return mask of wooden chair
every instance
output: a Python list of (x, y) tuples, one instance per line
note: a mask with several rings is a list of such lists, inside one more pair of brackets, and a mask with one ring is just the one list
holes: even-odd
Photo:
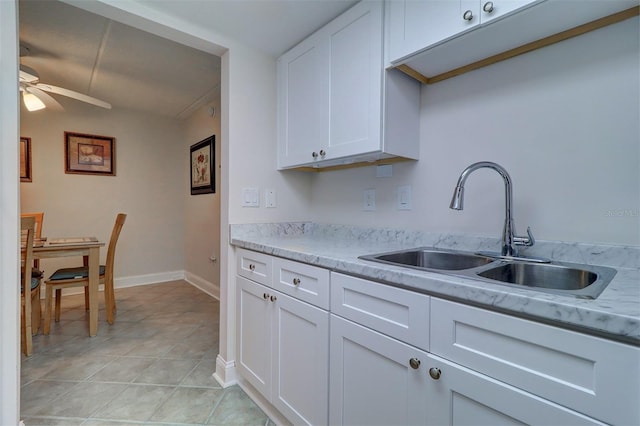
[[(44, 212), (37, 212), (35, 213), (22, 213), (21, 218), (29, 217), (33, 217), (35, 220), (35, 230), (34, 239), (42, 239), (42, 228), (43, 222)], [(33, 266), (37, 269), (39, 269), (39, 259), (35, 259), (33, 262)]]
[[(75, 287), (85, 287), (85, 301), (87, 309), (88, 307), (88, 266), (81, 267), (60, 269), (55, 272), (45, 281), (46, 285), (44, 334), (49, 334), (50, 328), (51, 311), (53, 300), (53, 292), (55, 289), (55, 321), (59, 323), (60, 317), (60, 304), (63, 289)], [(116, 305), (114, 292), (113, 273), (116, 245), (127, 215), (120, 213), (117, 217), (111, 235), (110, 241), (108, 247), (106, 264), (100, 266), (100, 284), (104, 284), (104, 289), (105, 305), (107, 320), (112, 325), (114, 321), (114, 315), (116, 311)]]
[(40, 291), (41, 277), (34, 277), (32, 273), (33, 255), (33, 247), (35, 231), (35, 219), (32, 217), (21, 218), (21, 232), (25, 231), (25, 245), (23, 261), (21, 267), (21, 277), (20, 281), (21, 291), (21, 338), (25, 355), (30, 356), (33, 350), (32, 336), (34, 333), (34, 323), (36, 333), (39, 328), (40, 320), (40, 311), (39, 307), (34, 309), (32, 304), (36, 303), (40, 304)]

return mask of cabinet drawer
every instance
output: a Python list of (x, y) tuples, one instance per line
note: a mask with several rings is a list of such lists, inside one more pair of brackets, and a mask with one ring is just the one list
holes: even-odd
[(331, 312), (338, 315), (424, 350), (429, 351), (429, 321), (430, 303), (429, 296), (374, 282), (337, 273), (331, 273)]
[(614, 424), (640, 424), (640, 381), (640, 348), (511, 316), (439, 299), (431, 298), (431, 352), (444, 358), (602, 421)]
[(282, 292), (298, 299), (302, 300), (326, 310), (329, 310), (329, 270), (289, 260), (278, 258), (273, 258), (273, 264), (274, 272), (273, 276), (272, 287)]
[(271, 286), (272, 270), (272, 256), (243, 249), (238, 249), (236, 256), (237, 273), (238, 275), (249, 279), (259, 283)]

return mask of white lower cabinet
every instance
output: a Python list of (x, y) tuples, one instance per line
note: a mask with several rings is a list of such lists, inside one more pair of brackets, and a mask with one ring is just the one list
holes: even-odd
[(429, 383), (427, 392), (424, 396), (427, 407), (427, 420), (425, 424), (432, 425), (530, 425), (601, 425), (605, 424), (561, 406), (454, 363), (430, 354), (423, 370), (423, 379)]
[(331, 315), (331, 328), (330, 425), (534, 425), (604, 425), (598, 421), (474, 371), (421, 350), (335, 315)]
[[(428, 420), (426, 398), (429, 383), (426, 379), (424, 367), (427, 360), (427, 353), (423, 351), (335, 315), (331, 315), (330, 398), (330, 425), (425, 425)], [(417, 367), (412, 369), (410, 362)]]
[(237, 371), (292, 424), (335, 425), (531, 425), (640, 424), (640, 351), (638, 347), (450, 301), (296, 262), (239, 249), (237, 260), (240, 265), (236, 279)]
[(282, 413), (292, 424), (307, 424), (322, 425), (327, 424), (328, 410), (328, 374), (329, 316), (328, 312), (295, 299), (265, 286), (238, 276), (236, 288), (237, 304), (236, 320), (237, 324), (237, 366), (239, 373)]

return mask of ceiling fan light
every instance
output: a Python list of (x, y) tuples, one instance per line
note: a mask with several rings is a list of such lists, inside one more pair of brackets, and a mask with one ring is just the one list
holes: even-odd
[(33, 94), (25, 91), (23, 94), (23, 100), (24, 104), (28, 111), (32, 112), (35, 111), (40, 110), (45, 108), (45, 104), (36, 96)]

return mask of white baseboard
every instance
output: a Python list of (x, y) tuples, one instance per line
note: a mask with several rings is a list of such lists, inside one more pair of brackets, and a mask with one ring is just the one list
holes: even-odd
[(143, 285), (160, 283), (185, 279), (185, 271), (180, 270), (178, 271), (171, 271), (152, 274), (148, 274), (133, 276), (116, 278), (114, 281), (114, 288), (123, 288)]
[(216, 370), (213, 375), (213, 376), (220, 385), (224, 388), (237, 384), (237, 379), (235, 365), (235, 361), (225, 361), (223, 357), (219, 353), (216, 358)]
[(189, 272), (185, 272), (184, 280), (206, 293), (218, 300), (220, 300), (220, 289), (219, 284), (217, 285), (213, 283), (208, 281), (197, 275)]

